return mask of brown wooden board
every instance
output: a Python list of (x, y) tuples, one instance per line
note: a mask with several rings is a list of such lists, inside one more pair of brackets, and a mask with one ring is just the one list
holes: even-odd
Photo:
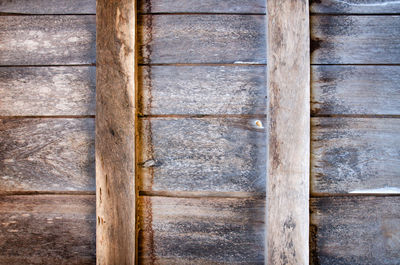
[(396, 14), (400, 13), (400, 2), (391, 0), (311, 0), (310, 11), (313, 13), (318, 13), (341, 14)]
[(93, 67), (84, 66), (82, 67), (0, 67), (0, 116), (32, 116), (36, 115), (40, 116), (49, 115), (95, 115), (95, 76), (96, 69)]
[(146, 115), (151, 114), (266, 114), (266, 71), (265, 66), (143, 66), (139, 68), (139, 85), (141, 83), (139, 101), (139, 112)]
[(39, 119), (5, 118), (0, 120), (0, 191), (91, 191), (95, 190), (94, 153), (94, 118), (80, 119)]
[(0, 13), (27, 14), (96, 14), (96, 0), (67, 0), (69, 1), (61, 0), (0, 0)]
[(149, 64), (166, 63), (234, 63), (241, 64), (245, 63), (258, 64), (266, 64), (266, 38), (265, 15), (143, 15), (139, 17), (139, 63)]
[(400, 64), (400, 38), (397, 37), (400, 35), (400, 16), (339, 16), (315, 15), (311, 17), (311, 61), (315, 64)]
[(139, 252), (139, 264), (264, 264), (265, 204), (264, 199), (236, 198), (177, 198), (155, 197), (140, 197), (138, 202)]
[(312, 115), (325, 114), (357, 114), (380, 115), (396, 115), (400, 114), (400, 66), (343, 66), (321, 65), (319, 66), (312, 66), (311, 105)]
[(0, 65), (54, 65), (77, 64), (90, 64), (95, 63), (96, 57), (95, 51), (96, 45), (96, 21), (94, 15), (74, 16), (0, 16)]
[(21, 196), (0, 196), (0, 263), (5, 265), (12, 264), (72, 264), (76, 265), (95, 264), (96, 257), (95, 244), (95, 229), (96, 225), (95, 206), (95, 195), (27, 195)]
[(266, 140), (265, 123), (262, 118), (194, 118), (144, 118), (140, 120), (138, 135), (139, 134), (140, 151), (138, 158), (139, 190), (168, 191), (202, 191), (247, 192), (265, 192), (266, 160)]
[(400, 256), (400, 197), (380, 197), (368, 196), (366, 197), (332, 197), (312, 198), (310, 203), (311, 213), (311, 243), (310, 247), (312, 260), (311, 264), (341, 265), (350, 264), (356, 265), (367, 264), (375, 265), (382, 264), (399, 264)]
[(312, 118), (312, 144), (311, 169), (312, 193), (362, 193), (379, 192), (379, 189), (383, 194), (387, 190), (394, 190), (400, 192), (400, 180), (399, 176), (400, 168), (400, 139), (399, 135), (400, 127), (400, 119), (392, 118), (385, 118), (381, 119), (373, 118)]

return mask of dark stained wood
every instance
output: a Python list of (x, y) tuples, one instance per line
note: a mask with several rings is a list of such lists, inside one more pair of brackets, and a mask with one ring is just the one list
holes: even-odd
[(310, 207), (311, 209), (311, 228), (312, 232), (311, 237), (312, 242), (311, 247), (312, 264), (340, 265), (351, 264), (357, 265), (368, 264), (399, 264), (400, 256), (400, 197), (379, 197), (369, 196), (367, 197), (334, 197), (312, 198)]
[(20, 115), (24, 116), (35, 115), (41, 116), (48, 115), (95, 115), (95, 67), (90, 67), (85, 66), (81, 67), (0, 67), (0, 116), (15, 116)]
[(139, 112), (143, 114), (265, 114), (266, 110), (266, 70), (264, 66), (144, 66), (139, 68), (139, 85), (141, 83), (139, 101)]
[(400, 2), (395, 0), (311, 0), (310, 12), (314, 13), (318, 13), (341, 14), (345, 14), (349, 13), (354, 14), (396, 14), (400, 13)]
[(90, 118), (84, 119), (37, 119), (5, 118), (0, 120), (0, 191), (78, 191), (93, 191), (95, 187), (94, 156), (94, 119)]
[(95, 242), (95, 228), (96, 224), (95, 207), (95, 195), (77, 195), (73, 196), (65, 195), (51, 195), (23, 196), (0, 196), (0, 264), (72, 264), (74, 265), (95, 264), (96, 257)]
[(312, 63), (317, 64), (400, 64), (400, 38), (397, 37), (400, 35), (400, 16), (329, 16), (320, 15), (316, 16), (311, 16), (311, 54)]
[(96, 0), (32, 0), (0, 0), (0, 13), (28, 14), (95, 14), (96, 10)]
[(143, 15), (139, 17), (139, 63), (236, 63), (241, 64), (245, 63), (260, 64), (266, 63), (266, 50), (265, 46), (266, 40), (265, 15)]
[(138, 206), (139, 224), (139, 264), (264, 264), (265, 204), (264, 199), (224, 198), (176, 198), (154, 197), (140, 197)]
[(265, 7), (266, 3), (265, 0), (227, 0), (223, 1), (217, 0), (204, 0), (200, 1), (196, 0), (140, 0), (139, 3), (139, 12), (150, 13), (181, 13), (185, 12), (192, 13), (265, 13)]
[(90, 64), (95, 63), (96, 57), (95, 51), (96, 25), (95, 16), (89, 15), (83, 16), (0, 16), (0, 65), (44, 65), (77, 64)]
[(312, 118), (312, 151), (311, 166), (312, 188), (312, 193), (346, 193), (350, 192), (367, 193), (378, 189), (384, 193), (387, 190), (395, 190), (400, 191), (400, 180), (399, 176), (400, 168), (400, 140), (399, 136), (400, 126), (400, 119), (390, 118), (379, 119), (373, 118)]
[(400, 66), (341, 66), (321, 65), (321, 66), (312, 66), (311, 101), (312, 114), (379, 114), (396, 115), (400, 114)]
[(149, 119), (140, 119), (139, 140), (141, 150), (138, 156), (139, 184), (138, 189), (143, 190), (168, 191), (188, 191), (265, 192), (266, 164), (266, 134), (263, 119), (253, 118), (153, 118)]

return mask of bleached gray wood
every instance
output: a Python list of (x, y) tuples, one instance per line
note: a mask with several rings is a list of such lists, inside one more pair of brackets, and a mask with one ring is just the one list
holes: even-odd
[(400, 13), (400, 1), (394, 0), (311, 0), (310, 12), (315, 13), (343, 14), (396, 14)]
[(0, 0), (0, 13), (25, 14), (96, 14), (96, 0)]

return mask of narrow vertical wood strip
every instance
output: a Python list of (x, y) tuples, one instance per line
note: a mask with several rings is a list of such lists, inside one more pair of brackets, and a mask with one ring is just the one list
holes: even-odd
[(96, 185), (97, 227), (97, 264), (101, 265), (114, 264), (122, 264), (129, 265), (135, 263), (135, 118), (135, 88), (136, 58), (135, 54), (136, 8), (136, 0), (97, 0), (97, 64), (96, 129)]
[(267, 209), (267, 264), (309, 264), (309, 166), (310, 132), (310, 92), (309, 17), (308, 1), (278, 0), (268, 0), (268, 57), (269, 119), (269, 133)]

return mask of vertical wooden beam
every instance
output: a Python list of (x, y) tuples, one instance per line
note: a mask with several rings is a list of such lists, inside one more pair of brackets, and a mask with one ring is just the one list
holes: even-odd
[(266, 255), (268, 264), (309, 264), (309, 190), (310, 124), (310, 91), (309, 12), (307, 0), (268, 0), (268, 80), (269, 102), (268, 115), (269, 129), (268, 176), (267, 202), (268, 206), (267, 219), (267, 251)]
[(136, 0), (97, 0), (97, 42), (96, 121), (96, 173), (97, 245), (97, 264), (102, 265), (114, 264), (129, 265), (135, 263), (135, 114), (135, 91), (136, 83), (135, 76), (136, 68), (135, 43), (136, 21)]

